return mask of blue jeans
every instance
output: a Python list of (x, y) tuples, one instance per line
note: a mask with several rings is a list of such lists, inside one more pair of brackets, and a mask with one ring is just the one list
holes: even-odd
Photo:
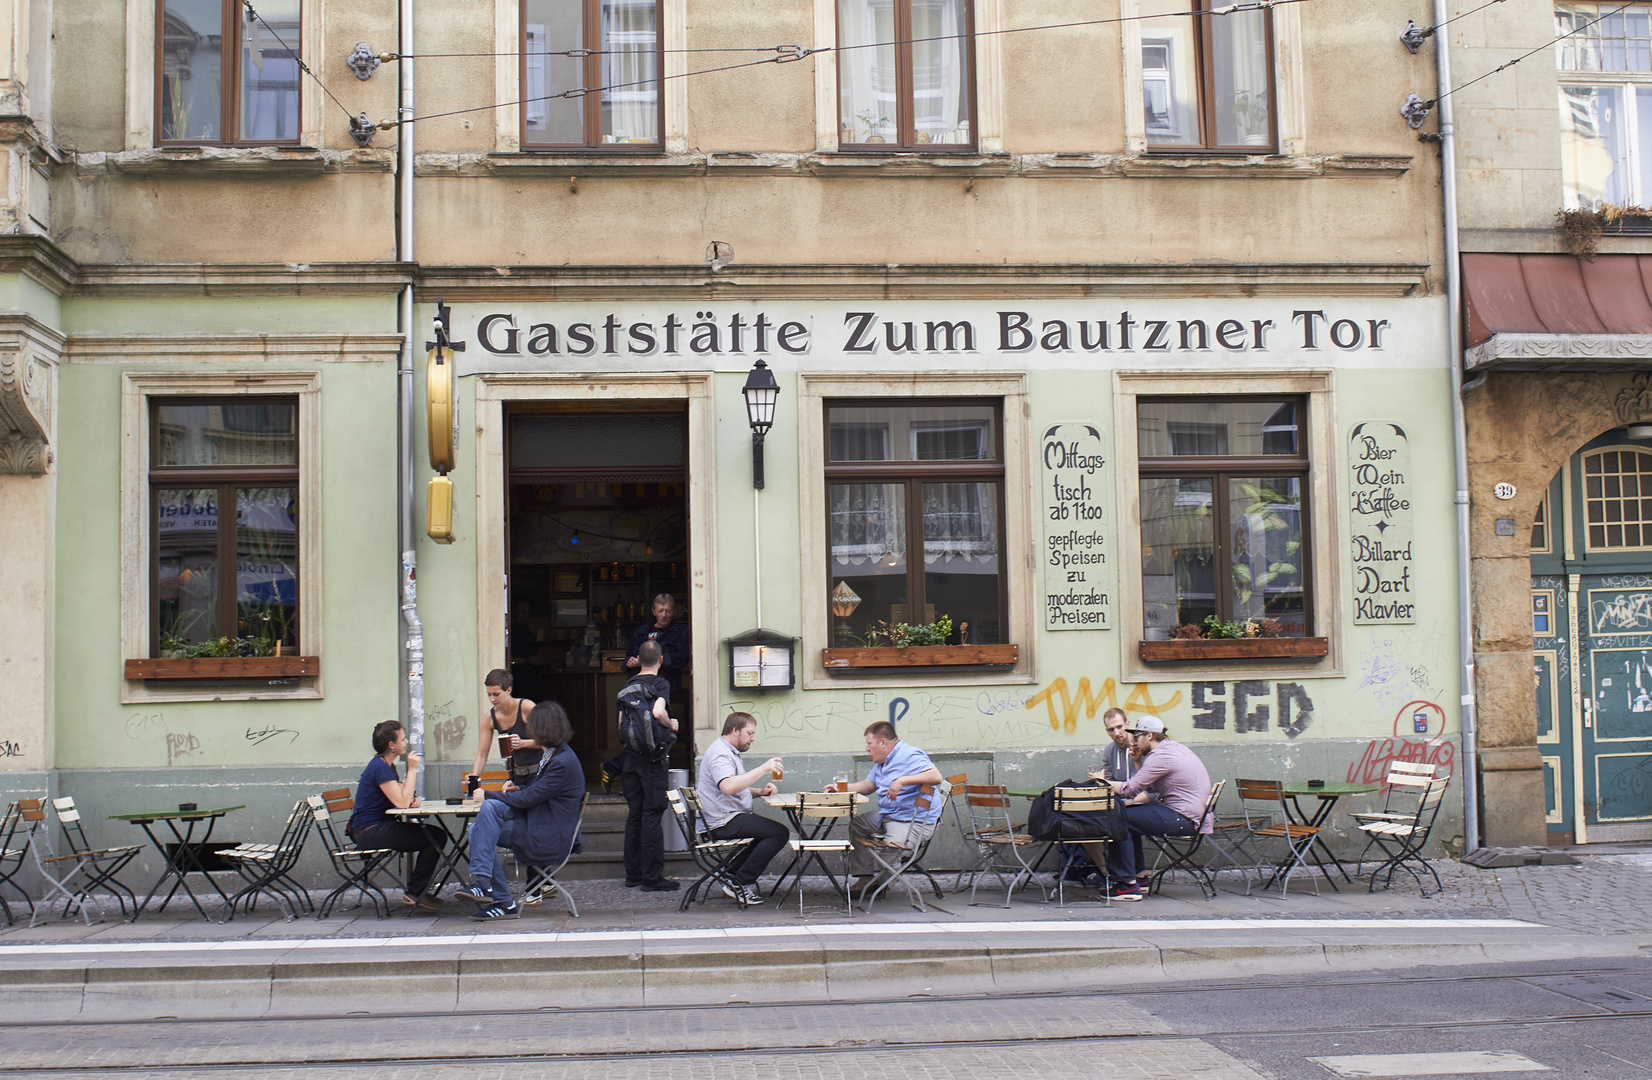
[(1124, 811), (1130, 834), (1128, 843), (1115, 843), (1108, 845), (1106, 859), (1108, 876), (1116, 886), (1134, 881), (1144, 864), (1142, 835), (1193, 836), (1198, 830), (1198, 824), (1157, 801), (1124, 806)]
[(514, 832), (518, 820), (513, 809), (502, 800), (490, 799), (481, 805), (478, 815), (470, 826), (469, 839), (469, 861), (472, 883), (486, 887), (496, 901), (506, 905), (512, 902), (509, 884), (500, 865), (496, 849), (501, 846), (514, 849)]

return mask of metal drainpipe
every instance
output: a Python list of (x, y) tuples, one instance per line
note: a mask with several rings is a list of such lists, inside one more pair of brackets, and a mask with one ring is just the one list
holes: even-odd
[[(402, 289), (399, 305), (400, 332), (403, 338), (398, 371), (399, 389), (399, 535), (401, 554), (401, 614), (405, 625), (404, 668), (406, 683), (406, 724), (412, 751), (424, 756), (423, 634), (417, 607), (417, 596), (414, 509), (414, 366), (415, 326), (414, 291), (411, 279)], [(404, 58), (413, 55), (413, 0), (399, 0), (398, 43), (399, 103), (397, 133), (397, 260), (405, 265), (414, 263), (413, 210), (414, 201), (413, 60)], [(416, 794), (423, 798), (427, 771), (421, 767), (416, 780)]]
[[(1457, 538), (1459, 657), (1462, 682), (1460, 703), (1463, 758), (1466, 766), (1461, 772), (1464, 810), (1465, 852), (1480, 848), (1477, 738), (1475, 718), (1475, 668), (1471, 585), (1469, 489), (1465, 408), (1463, 401), (1463, 348), (1461, 322), (1461, 292), (1453, 102), (1448, 93), (1452, 86), (1447, 35), (1442, 31), (1436, 35), (1436, 48), (1448, 307), (1448, 348), (1454, 445), (1455, 503)], [(1442, 26), (1449, 17), (1446, 0), (1434, 0), (1435, 25)]]

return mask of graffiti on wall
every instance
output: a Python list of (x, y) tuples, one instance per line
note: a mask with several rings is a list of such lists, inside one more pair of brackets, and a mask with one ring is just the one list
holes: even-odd
[[(1119, 685), (1111, 676), (1102, 681), (1099, 691), (1093, 691), (1089, 677), (1081, 677), (1074, 692), (1065, 677), (1059, 677), (1046, 687), (1026, 699), (1023, 707), (1031, 711), (1042, 703), (1046, 708), (1051, 729), (1068, 734), (1076, 733), (1078, 716), (1082, 708), (1086, 719), (1092, 719), (1104, 708), (1120, 707), (1118, 700)], [(1158, 716), (1162, 719), (1164, 712), (1179, 705), (1184, 697), (1179, 689), (1162, 701), (1153, 700), (1151, 683), (1131, 684), (1131, 690), (1122, 707), (1125, 712)]]
[(1235, 733), (1260, 733), (1275, 728), (1294, 740), (1313, 723), (1314, 703), (1302, 686), (1294, 682), (1269, 683), (1261, 680), (1247, 680), (1231, 683), (1221, 682), (1197, 682), (1192, 684), (1193, 727), (1204, 730), (1229, 730), (1230, 716)]
[(8, 739), (6, 740), (0, 740), (0, 757), (10, 758), (23, 756), (23, 747), (21, 743)]
[(1444, 766), (1445, 775), (1454, 775), (1455, 747), (1444, 736), (1446, 717), (1444, 709), (1434, 702), (1419, 699), (1406, 702), (1396, 713), (1392, 737), (1371, 740), (1360, 758), (1349, 766), (1346, 779), (1349, 783), (1378, 784), (1386, 789), (1386, 778), (1393, 761)]

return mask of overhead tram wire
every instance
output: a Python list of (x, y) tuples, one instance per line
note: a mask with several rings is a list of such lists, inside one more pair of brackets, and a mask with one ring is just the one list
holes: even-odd
[[(998, 30), (846, 45), (829, 45), (810, 48), (794, 45), (695, 50), (664, 50), (673, 53), (700, 52), (750, 52), (779, 53), (762, 59), (617, 84), (580, 88), (518, 100), (380, 122), (376, 127), (385, 131), (400, 124), (562, 99), (576, 99), (595, 93), (653, 85), (669, 80), (736, 70), (768, 64), (798, 61), (817, 54), (991, 36), (999, 36), (1033, 31), (1117, 24), (1167, 16), (1161, 13), (1022, 27), (1003, 28)], [(1264, 11), (1291, 4), (1313, 2), (1309, 0), (1247, 0), (1240, 3), (1185, 12), (1188, 17), (1225, 15), (1250, 11)], [(540, 52), (533, 55), (577, 57), (608, 54), (602, 50), (575, 50)], [(409, 59), (440, 55), (452, 57), (470, 56), (479, 57), (518, 56), (520, 52), (502, 53), (410, 54)], [(394, 54), (380, 54), (381, 59), (400, 59)]]
[[(1214, 8), (1057, 23), (1003, 28), (997, 30), (863, 43), (854, 45), (823, 46), (807, 49), (794, 45), (667, 49), (657, 50), (658, 54), (777, 52), (797, 54), (787, 59), (800, 59), (814, 54), (994, 36), (1043, 30), (1110, 25), (1161, 18), (1222, 15), (1265, 10), (1312, 0), (1246, 0), (1241, 2)], [(398, 54), (391, 52), (377, 54), (379, 61), (388, 62), (403, 59), (512, 57), (521, 55), (521, 50), (504, 52), (473, 52)], [(578, 58), (607, 55), (634, 55), (638, 50), (602, 50), (576, 49), (533, 52), (535, 56)], [(1490, 0), (1491, 4), (1504, 0)]]
[(337, 105), (351, 121), (353, 127), (358, 122), (341, 100), (338, 99), (300, 56), (284, 40), (256, 10), (251, 0), (241, 0), (242, 4), (250, 17), (256, 20), (287, 53), (301, 71), (314, 80), (323, 93)]
[(1599, 24), (1608, 18), (1638, 4), (1644, 4), (1647, 0), (1627, 0), (1616, 8), (1598, 15), (1594, 20), (1582, 22), (1566, 33), (1557, 35), (1549, 41), (1516, 57), (1509, 61), (1466, 82), (1447, 90), (1436, 98), (1422, 103), (1431, 110), (1438, 102), (1491, 76), (1500, 73), (1533, 56), (1591, 27)]

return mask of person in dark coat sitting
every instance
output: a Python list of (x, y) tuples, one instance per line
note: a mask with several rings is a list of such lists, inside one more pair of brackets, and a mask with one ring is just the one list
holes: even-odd
[(586, 782), (577, 756), (570, 746), (571, 726), (563, 707), (554, 702), (540, 702), (526, 719), (532, 741), (545, 749), (537, 774), (524, 788), (507, 781), (499, 793), (479, 788), (472, 797), (482, 804), (469, 834), (471, 885), (455, 894), (480, 905), (471, 917), (480, 920), (518, 917), (519, 911), (498, 861), (496, 847), (510, 847), (520, 864), (533, 867), (556, 866), (570, 853), (582, 850), (577, 824)]

